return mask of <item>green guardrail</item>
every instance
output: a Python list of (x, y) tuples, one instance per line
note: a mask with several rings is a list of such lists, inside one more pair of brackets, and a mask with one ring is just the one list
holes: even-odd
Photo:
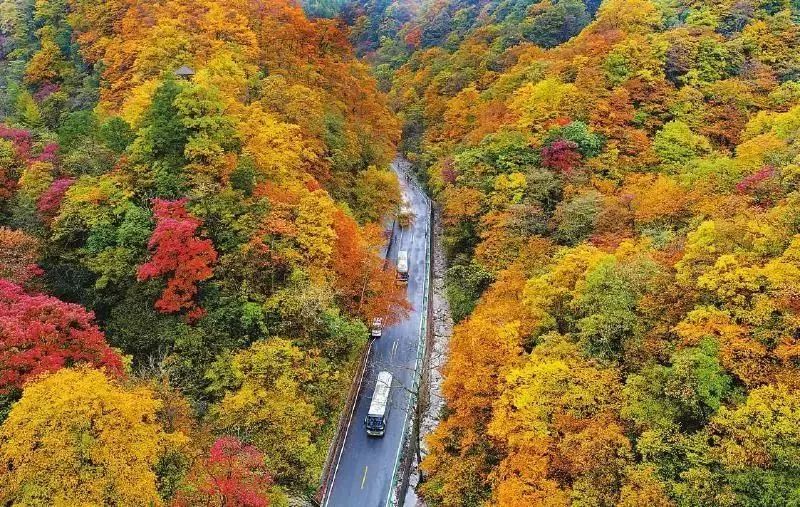
[(400, 473), (400, 464), (403, 458), (403, 452), (408, 444), (409, 430), (413, 425), (412, 417), (416, 417), (415, 410), (411, 410), (419, 402), (416, 398), (420, 392), (422, 375), (422, 369), (426, 352), (428, 320), (429, 290), (431, 275), (431, 241), (433, 218), (431, 199), (427, 198), (429, 222), (426, 234), (426, 246), (425, 277), (423, 283), (423, 304), (421, 310), (421, 320), (418, 341), (417, 357), (413, 376), (414, 380), (409, 394), (410, 398), (403, 429), (400, 445), (395, 459), (390, 486), (384, 507), (394, 507), (400, 504), (403, 499), (395, 496), (395, 491), (397, 487)]

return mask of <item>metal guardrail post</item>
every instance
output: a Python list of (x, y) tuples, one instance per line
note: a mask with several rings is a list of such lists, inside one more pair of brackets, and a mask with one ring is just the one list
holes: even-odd
[[(352, 415), (356, 405), (366, 369), (372, 345), (371, 339), (369, 340), (358, 361), (358, 366), (343, 407), (341, 413), (333, 440), (328, 450), (321, 477), (320, 486), (311, 499), (317, 505), (323, 506), (335, 466), (334, 464), (337, 460), (345, 441), (347, 427), (352, 419)], [(389, 239), (385, 248), (383, 270), (387, 269), (389, 262), (389, 253), (394, 242), (396, 219), (391, 224)]]
[[(423, 303), (421, 311), (421, 324), (418, 339), (416, 366), (414, 373), (414, 380), (410, 396), (413, 401), (414, 396), (419, 394), (421, 377), (421, 370), (424, 365), (427, 340), (429, 298), (431, 274), (431, 243), (433, 212), (430, 199), (426, 197), (428, 206), (429, 226), (426, 232), (426, 249), (425, 276), (423, 286)], [(400, 447), (394, 466), (388, 494), (385, 506), (390, 507), (402, 506), (404, 498), (399, 498), (394, 494), (398, 481), (398, 474), (401, 470), (400, 463), (403, 458), (403, 451), (406, 447), (409, 434), (409, 426), (413, 427), (413, 419), (418, 414), (414, 414), (404, 424)], [(415, 400), (414, 408), (420, 400)]]
[[(346, 435), (346, 428), (349, 424), (358, 398), (372, 345), (371, 340), (363, 351), (359, 361), (355, 376), (342, 411), (335, 436), (328, 452), (322, 474), (320, 487), (312, 499), (316, 504), (324, 506), (325, 500), (337, 459), (340, 454)], [(421, 386), (421, 373), (426, 355), (427, 336), (429, 323), (429, 298), (431, 279), (432, 230), (433, 212), (430, 198), (425, 196), (428, 208), (429, 226), (426, 232), (426, 245), (425, 276), (423, 284), (423, 303), (421, 311), (421, 322), (418, 340), (417, 357), (411, 396), (411, 400), (418, 402), (414, 398), (414, 392), (418, 394)], [(389, 491), (386, 502), (386, 506), (393, 506), (402, 505), (403, 498), (395, 498), (395, 489), (397, 485), (401, 462), (409, 434), (409, 420), (413, 424), (413, 419), (409, 418), (404, 425), (400, 446), (395, 462)], [(384, 264), (384, 269), (388, 268), (388, 256), (395, 238), (396, 219), (392, 224), (391, 233), (386, 249)]]

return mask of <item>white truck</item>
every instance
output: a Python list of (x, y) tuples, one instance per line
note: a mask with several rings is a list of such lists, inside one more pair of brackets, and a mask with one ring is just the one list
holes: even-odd
[(385, 433), (387, 419), (390, 409), (391, 400), (392, 374), (386, 371), (381, 371), (379, 373), (367, 416), (364, 421), (367, 435), (372, 436), (377, 436), (382, 437)]
[(402, 284), (408, 283), (409, 275), (408, 256), (408, 252), (404, 250), (398, 251), (397, 264), (397, 281)]
[(409, 227), (413, 223), (416, 218), (410, 203), (404, 197), (400, 206), (400, 208), (397, 216), (400, 227), (403, 228)]
[(377, 317), (372, 320), (370, 331), (370, 336), (373, 338), (380, 338), (382, 335), (383, 320), (381, 317)]

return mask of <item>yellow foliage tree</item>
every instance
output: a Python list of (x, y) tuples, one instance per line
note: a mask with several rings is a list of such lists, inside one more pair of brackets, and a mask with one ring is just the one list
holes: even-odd
[(560, 117), (570, 117), (577, 102), (577, 90), (574, 84), (564, 84), (554, 79), (547, 79), (534, 84), (527, 84), (516, 91), (510, 103), (510, 108), (520, 116), (517, 124), (518, 128), (539, 133), (543, 132), (552, 125), (554, 121)]
[(20, 401), (14, 406), (0, 429), (0, 500), (5, 504), (39, 506), (54, 505), (160, 505), (162, 501), (158, 494), (155, 466), (165, 446), (183, 441), (181, 433), (165, 434), (157, 421), (157, 413), (162, 405), (147, 388), (126, 388), (111, 380), (101, 371), (86, 368), (61, 370), (27, 386)]
[(318, 190), (303, 197), (298, 205), (296, 222), (297, 232), (297, 242), (305, 260), (306, 265), (319, 274), (323, 272), (329, 265), (333, 251), (336, 233), (333, 227), (335, 215), (337, 208), (325, 190)]
[(278, 120), (275, 116), (264, 110), (260, 103), (253, 103), (248, 109), (240, 129), (243, 145), (243, 154), (251, 156), (264, 179), (280, 184), (289, 182), (293, 179), (297, 179), (299, 171), (302, 169), (305, 157), (313, 158), (311, 153), (304, 149), (302, 138), (297, 126), (284, 123)]
[[(569, 503), (563, 501), (572, 485), (572, 496), (580, 498), (585, 505), (611, 505), (618, 491), (623, 471), (630, 458), (630, 444), (616, 418), (620, 403), (621, 376), (614, 368), (604, 367), (585, 359), (577, 346), (558, 335), (550, 335), (534, 349), (524, 365), (511, 371), (505, 379), (506, 388), (494, 408), (494, 416), (488, 428), (490, 435), (500, 440), (509, 454), (498, 467), (496, 492), (499, 505), (523, 505), (544, 504), (549, 496), (554, 505)], [(555, 477), (564, 478), (556, 483)]]

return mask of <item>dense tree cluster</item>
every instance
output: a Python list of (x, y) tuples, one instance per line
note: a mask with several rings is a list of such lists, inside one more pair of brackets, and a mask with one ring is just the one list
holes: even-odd
[(800, 499), (797, 422), (800, 415), (798, 268), (800, 243), (798, 157), (800, 11), (794, 2), (605, 0), (602, 4), (561, 1), (428, 2), (419, 18), (404, 25), (406, 52), (391, 76), (391, 99), (404, 121), (404, 147), (442, 206), (450, 268), (448, 293), (457, 319), (446, 371), (444, 420), (430, 439), (422, 493), (430, 505), (791, 505)]
[(306, 494), (314, 490), (356, 360), (367, 340), (366, 322), (376, 315), (395, 320), (407, 310), (405, 299), (380, 257), (385, 217), (399, 205), (399, 186), (389, 167), (400, 128), (366, 67), (356, 59), (338, 21), (308, 19), (295, 1), (141, 0), (26, 0), (0, 2), (0, 389), (0, 503), (13, 505), (140, 504), (284, 506), (287, 494)]

